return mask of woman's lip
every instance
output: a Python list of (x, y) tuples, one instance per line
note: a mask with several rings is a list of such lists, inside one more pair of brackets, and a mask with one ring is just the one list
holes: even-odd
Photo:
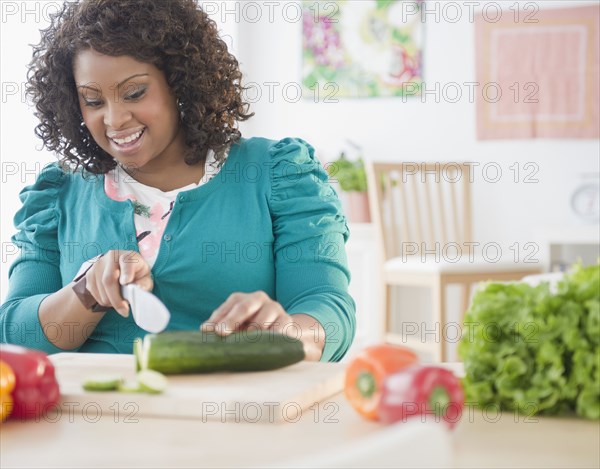
[(108, 139), (112, 148), (120, 154), (125, 155), (131, 155), (137, 152), (142, 144), (146, 134), (146, 128), (144, 128), (142, 134), (135, 142), (127, 143), (123, 145), (119, 145), (110, 138)]
[(143, 126), (136, 129), (131, 128), (126, 130), (127, 131), (115, 132), (111, 133), (113, 134), (107, 134), (107, 137), (113, 139), (123, 139), (135, 134), (139, 132), (144, 130), (146, 128)]

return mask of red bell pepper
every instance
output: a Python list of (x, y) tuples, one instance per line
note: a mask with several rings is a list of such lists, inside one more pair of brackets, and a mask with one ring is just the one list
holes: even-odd
[(417, 362), (419, 357), (411, 350), (401, 346), (387, 344), (370, 346), (361, 351), (351, 362), (346, 369), (345, 386), (345, 396), (353, 407), (362, 415), (376, 421), (381, 395), (381, 390), (384, 378)]
[(45, 353), (15, 345), (3, 344), (0, 347), (0, 359), (9, 365), (16, 377), (15, 386), (11, 393), (14, 401), (14, 406), (10, 418), (19, 419), (38, 418), (58, 402), (60, 395), (59, 385), (55, 377), (55, 368)]
[(412, 365), (397, 373), (388, 376), (384, 382), (379, 410), (380, 420), (385, 423), (404, 421), (415, 416), (434, 416), (435, 421), (443, 420), (452, 429), (460, 419), (464, 405), (464, 393), (460, 382), (451, 371), (444, 368), (434, 366)]

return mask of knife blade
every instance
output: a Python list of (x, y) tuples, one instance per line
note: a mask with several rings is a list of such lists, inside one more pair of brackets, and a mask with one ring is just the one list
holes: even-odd
[(141, 328), (152, 333), (157, 333), (163, 331), (168, 325), (170, 318), (170, 313), (167, 308), (161, 300), (151, 292), (146, 291), (136, 284), (131, 283), (126, 285), (121, 285), (121, 294), (130, 304), (134, 322)]

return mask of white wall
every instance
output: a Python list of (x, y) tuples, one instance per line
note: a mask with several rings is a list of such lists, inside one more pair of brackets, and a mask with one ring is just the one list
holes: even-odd
[[(283, 13), (287, 2), (271, 2), (274, 22), (270, 22), (268, 6), (261, 1), (262, 20), (256, 23), (246, 21), (254, 12), (241, 8), (236, 16), (234, 2), (204, 2), (222, 26), (223, 33), (239, 59), (247, 82), (278, 82), (274, 102), (269, 102), (268, 89), (264, 84), (262, 99), (252, 106), (257, 116), (240, 126), (244, 134), (278, 138), (295, 135), (304, 138), (316, 147), (323, 161), (332, 161), (348, 137), (362, 145), (367, 159), (419, 161), (423, 160), (487, 162), (496, 162), (503, 169), (503, 176), (497, 184), (488, 183), (477, 172), (473, 189), (476, 242), (495, 240), (507, 249), (514, 241), (525, 242), (533, 240), (536, 230), (547, 225), (579, 225), (569, 206), (570, 195), (584, 173), (599, 171), (599, 140), (567, 140), (477, 141), (475, 130), (475, 106), (466, 97), (455, 105), (428, 95), (425, 104), (419, 99), (342, 99), (337, 103), (313, 102), (309, 99), (294, 103), (287, 103), (281, 94), (283, 84), (300, 81), (301, 22), (286, 21)], [(2, 63), (0, 79), (2, 86), (0, 156), (2, 167), (0, 222), (2, 249), (0, 288), (0, 302), (6, 296), (8, 268), (14, 259), (10, 237), (14, 232), (12, 218), (20, 206), (18, 195), (23, 186), (31, 184), (44, 165), (55, 160), (55, 156), (39, 150), (39, 141), (33, 134), (35, 119), (21, 97), (27, 62), (32, 54), (28, 44), (38, 42), (38, 29), (47, 26), (47, 15), (59, 2), (2, 2), (1, 34), (0, 38)], [(464, 15), (461, 22), (454, 24), (442, 20), (427, 23), (424, 38), (424, 77), (429, 90), (437, 83), (442, 87), (451, 82), (475, 82), (474, 51), (474, 27)], [(514, 184), (509, 167), (517, 161), (522, 169), (526, 161), (539, 164), (538, 184)], [(541, 8), (590, 2), (553, 2), (536, 2)], [(288, 8), (288, 18), (295, 10)]]
[[(596, 140), (524, 140), (478, 141), (476, 133), (476, 104), (469, 100), (467, 87), (463, 88), (463, 99), (455, 103), (445, 101), (440, 91), (450, 83), (471, 83), (476, 81), (475, 60), (475, 31), (464, 6), (462, 20), (456, 23), (447, 22), (442, 16), (426, 23), (424, 37), (424, 80), (431, 93), (422, 98), (339, 99), (338, 103), (313, 102), (313, 94), (298, 102), (290, 102), (283, 92), (284, 85), (301, 81), (301, 22), (286, 21), (284, 7), (279, 6), (271, 23), (265, 6), (261, 22), (246, 22), (241, 9), (239, 29), (240, 46), (238, 56), (246, 83), (261, 84), (262, 98), (253, 106), (256, 116), (241, 126), (244, 134), (280, 138), (291, 136), (302, 137), (315, 146), (322, 161), (334, 161), (342, 148), (347, 148), (346, 138), (363, 146), (365, 159), (416, 161), (467, 161), (476, 164), (472, 189), (473, 202), (474, 240), (482, 245), (492, 242), (498, 243), (504, 255), (510, 258), (518, 253), (520, 260), (529, 254), (543, 266), (549, 261), (540, 235), (557, 226), (589, 229), (589, 225), (579, 221), (570, 208), (570, 196), (582, 179), (583, 174), (600, 172), (600, 142)], [(432, 320), (424, 313), (432, 309), (430, 293), (423, 288), (402, 288), (395, 291), (395, 311), (401, 311), (404, 321)], [(378, 326), (376, 313), (378, 301), (376, 289), (370, 296), (360, 298), (362, 325), (370, 324), (367, 341), (372, 342)], [(448, 291), (448, 321), (460, 321), (459, 291), (452, 287)], [(597, 3), (586, 1), (552, 2), (533, 2), (542, 9)], [(494, 167), (501, 167), (502, 176), (498, 182), (488, 182), (495, 178)], [(450, 361), (456, 358), (455, 345), (451, 345), (448, 349)], [(362, 272), (353, 272), (354, 283), (365, 278)], [(351, 292), (365, 292), (360, 286), (351, 285)], [(539, 182), (523, 183), (527, 174)], [(487, 164), (492, 164), (485, 176), (481, 169)], [(272, 100), (268, 87), (273, 88), (278, 84)], [(253, 19), (253, 12), (249, 10), (246, 19)], [(377, 267), (373, 266), (371, 272), (376, 275)], [(510, 0), (504, 6), (515, 5)], [(287, 10), (288, 18), (294, 9)]]
[[(0, 54), (1, 58), (0, 79), (1, 86), (0, 135), (0, 157), (1, 173), (0, 196), (0, 239), (1, 243), (0, 280), (0, 302), (4, 301), (8, 288), (8, 269), (17, 256), (14, 245), (9, 240), (14, 233), (13, 216), (21, 206), (18, 194), (24, 186), (32, 184), (45, 165), (53, 162), (57, 159), (53, 154), (41, 149), (40, 140), (34, 135), (33, 130), (38, 121), (33, 114), (33, 108), (27, 105), (24, 95), (26, 76), (26, 67), (31, 59), (31, 44), (37, 44), (40, 38), (38, 30), (45, 29), (49, 24), (50, 15), (59, 9), (63, 0), (17, 1), (1, 0), (0, 5)], [(235, 16), (227, 16), (221, 21), (219, 9), (215, 10), (213, 6), (220, 6), (215, 2), (205, 1), (208, 5), (206, 10), (217, 23), (222, 37), (234, 54), (236, 53), (238, 26)]]
[[(241, 126), (246, 134), (272, 137), (299, 136), (306, 139), (320, 151), (322, 160), (333, 161), (348, 137), (363, 146), (365, 159), (417, 161), (467, 161), (481, 164), (476, 168), (473, 190), (474, 204), (475, 240), (480, 242), (497, 241), (505, 250), (516, 241), (523, 243), (536, 239), (536, 232), (550, 225), (580, 224), (570, 210), (570, 195), (585, 173), (599, 171), (600, 144), (598, 140), (527, 140), (477, 141), (475, 103), (469, 102), (466, 86), (461, 102), (453, 103), (445, 101), (440, 92), (450, 83), (476, 82), (474, 28), (464, 6), (462, 20), (451, 24), (441, 16), (426, 24), (424, 39), (424, 78), (427, 89), (434, 92), (422, 98), (339, 99), (338, 103), (312, 102), (310, 98), (296, 103), (287, 102), (282, 93), (283, 84), (300, 81), (301, 22), (285, 21), (284, 14), (274, 15), (277, 21), (270, 23), (266, 13), (259, 23), (241, 22), (239, 35), (241, 40), (238, 56), (248, 83), (280, 82), (274, 102), (269, 102), (268, 88), (263, 85), (263, 97), (253, 108), (257, 116)], [(488, 162), (497, 163), (504, 172), (498, 183), (486, 182), (481, 169)], [(514, 183), (515, 172), (508, 167), (518, 162), (520, 181), (536, 166), (524, 167), (527, 162), (538, 164), (537, 183)], [(584, 1), (533, 2), (541, 8), (554, 8), (567, 5), (589, 5), (597, 2)], [(490, 165), (487, 180), (493, 179), (495, 173)], [(434, 90), (437, 83), (440, 90), (437, 97)], [(508, 6), (516, 2), (501, 2)]]

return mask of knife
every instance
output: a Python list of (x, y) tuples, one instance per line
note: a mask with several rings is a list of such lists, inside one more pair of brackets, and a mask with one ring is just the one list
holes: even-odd
[(136, 284), (131, 283), (126, 285), (121, 285), (121, 294), (130, 304), (134, 322), (141, 328), (152, 333), (157, 333), (163, 331), (169, 323), (170, 318), (170, 314), (167, 308), (161, 300), (151, 292), (146, 291)]

